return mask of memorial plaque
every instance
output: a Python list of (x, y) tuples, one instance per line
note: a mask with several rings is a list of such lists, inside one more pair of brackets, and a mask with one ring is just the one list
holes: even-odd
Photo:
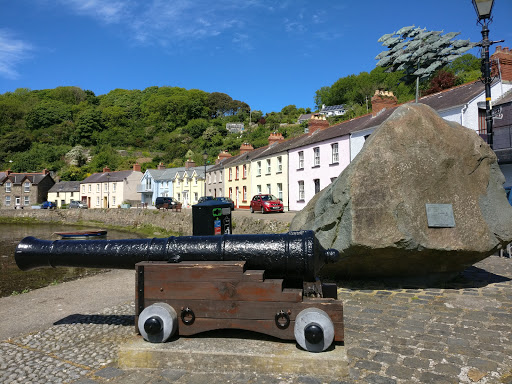
[(449, 227), (455, 227), (455, 223), (452, 204), (426, 204), (426, 211), (427, 215), (428, 227), (440, 228)]

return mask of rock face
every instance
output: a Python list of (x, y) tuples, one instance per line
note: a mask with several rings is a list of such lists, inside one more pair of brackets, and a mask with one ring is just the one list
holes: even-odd
[[(512, 208), (507, 202), (503, 185), (505, 180), (498, 166), (497, 157), (487, 144), (473, 131), (458, 124), (445, 121), (430, 107), (420, 104), (407, 104), (400, 107), (370, 136), (361, 152), (333, 183), (316, 195), (302, 211), (297, 214), (291, 225), (291, 230), (312, 229), (324, 248), (337, 248), (343, 256), (339, 263), (324, 267), (324, 271), (339, 278), (408, 277), (455, 273), (485, 258), (512, 240)], [(428, 227), (426, 204), (452, 204), (455, 227)]]

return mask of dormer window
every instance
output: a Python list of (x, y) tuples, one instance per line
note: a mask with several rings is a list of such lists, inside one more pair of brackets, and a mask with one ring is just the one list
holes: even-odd
[(30, 185), (31, 185), (29, 181), (28, 181), (24, 183), (24, 192), (30, 192)]
[(11, 192), (12, 184), (11, 182), (6, 182), (5, 185), (6, 192)]

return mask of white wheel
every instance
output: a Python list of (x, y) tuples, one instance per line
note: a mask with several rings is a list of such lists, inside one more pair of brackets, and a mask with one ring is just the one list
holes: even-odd
[(334, 327), (330, 318), (326, 312), (320, 309), (314, 308), (308, 308), (301, 311), (297, 316), (295, 320), (294, 334), (297, 342), (302, 348), (310, 352), (321, 352), (326, 350), (332, 343), (334, 339)]
[(144, 309), (139, 316), (138, 323), (139, 332), (145, 340), (154, 343), (162, 343), (167, 341), (175, 332), (177, 328), (177, 313), (171, 306), (165, 303), (156, 303), (149, 306)]

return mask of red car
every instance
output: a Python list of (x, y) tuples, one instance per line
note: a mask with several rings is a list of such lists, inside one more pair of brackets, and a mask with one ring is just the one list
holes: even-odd
[(284, 207), (282, 201), (270, 194), (258, 194), (253, 197), (250, 203), (250, 212), (252, 213), (255, 211), (261, 211), (261, 213), (274, 212), (284, 212)]

